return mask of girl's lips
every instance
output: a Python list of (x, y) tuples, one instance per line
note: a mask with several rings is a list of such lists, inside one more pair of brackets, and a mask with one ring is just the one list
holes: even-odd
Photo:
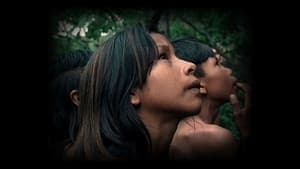
[(190, 88), (189, 91), (196, 94), (200, 94), (200, 88)]
[(200, 80), (196, 80), (192, 81), (188, 86), (187, 84), (186, 90), (190, 92), (191, 93), (195, 94), (196, 95), (200, 95), (201, 94), (200, 91)]
[(194, 81), (187, 86), (187, 89), (191, 89), (198, 88), (196, 89), (200, 90), (200, 81), (198, 80), (196, 80)]

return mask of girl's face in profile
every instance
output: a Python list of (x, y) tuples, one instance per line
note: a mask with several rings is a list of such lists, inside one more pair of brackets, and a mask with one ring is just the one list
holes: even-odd
[[(155, 42), (157, 46), (159, 53), (158, 57), (155, 61), (144, 85), (142, 89), (138, 89), (138, 93), (140, 108), (146, 111), (161, 113), (166, 112), (177, 112), (176, 116), (180, 117), (192, 114), (199, 113), (201, 106), (201, 96), (199, 91), (200, 85), (199, 81), (193, 74), (195, 70), (195, 66), (193, 63), (185, 61), (180, 59), (175, 55), (173, 47), (169, 41), (162, 35), (157, 33), (151, 33), (151, 36)], [(169, 114), (174, 117), (174, 114)]]
[(222, 65), (222, 58), (219, 54), (215, 54), (213, 57), (209, 57), (206, 61), (201, 64), (202, 70), (203, 70), (205, 75), (204, 76), (201, 80), (202, 82), (202, 79), (204, 83), (206, 88), (208, 97), (209, 97), (223, 101), (227, 101), (229, 100), (229, 96), (233, 91), (234, 85), (236, 81), (236, 78), (232, 76), (232, 70)]

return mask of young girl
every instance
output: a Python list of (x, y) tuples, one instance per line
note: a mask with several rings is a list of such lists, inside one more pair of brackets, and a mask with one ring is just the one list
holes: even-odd
[[(249, 133), (249, 119), (246, 117), (249, 116), (249, 90), (246, 84), (237, 83), (236, 78), (232, 76), (232, 70), (223, 66), (221, 58), (213, 49), (206, 45), (201, 43), (196, 39), (188, 37), (184, 37), (172, 41), (177, 55), (179, 58), (195, 63), (197, 66), (197, 70), (195, 74), (200, 78), (200, 93), (203, 95), (201, 107), (201, 111), (196, 115), (188, 117), (180, 121), (177, 129), (174, 135), (170, 148), (170, 155), (172, 159), (191, 160), (215, 157), (216, 158), (228, 158), (234, 156), (237, 146), (233, 136), (230, 131), (215, 124), (219, 109), (222, 104), (230, 101), (233, 107), (233, 113), (237, 127), (240, 131), (243, 138), (247, 137)], [(245, 107), (241, 109), (236, 96), (236, 89), (239, 88), (245, 92)]]
[(92, 57), (81, 77), (80, 86), (80, 104), (79, 108), (80, 120), (79, 130), (75, 142), (67, 148), (67, 156), (69, 159), (98, 161), (99, 160), (124, 160), (147, 159), (163, 159), (168, 157), (169, 146), (177, 125), (179, 119), (199, 112), (201, 107), (201, 96), (199, 92), (200, 83), (198, 79), (193, 75), (196, 67), (193, 63), (182, 60), (175, 56), (173, 47), (169, 40), (161, 34), (148, 31), (143, 25), (137, 25), (126, 29), (118, 33), (102, 44)]

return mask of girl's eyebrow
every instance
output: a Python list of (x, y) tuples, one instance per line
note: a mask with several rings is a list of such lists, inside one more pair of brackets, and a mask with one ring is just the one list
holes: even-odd
[(158, 45), (157, 47), (163, 51), (169, 51), (170, 49), (169, 45)]
[(218, 62), (221, 61), (222, 61), (222, 56), (218, 53), (214, 53), (214, 59), (215, 57)]

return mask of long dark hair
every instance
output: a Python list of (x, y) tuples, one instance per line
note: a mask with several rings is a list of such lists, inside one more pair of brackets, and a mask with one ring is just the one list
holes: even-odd
[(64, 147), (69, 141), (73, 142), (75, 138), (78, 128), (79, 123), (78, 116), (78, 106), (73, 103), (70, 97), (70, 92), (73, 90), (79, 90), (80, 77), (84, 67), (88, 61), (91, 55), (91, 51), (84, 51), (80, 50), (67, 54), (63, 56), (56, 56), (54, 60), (49, 64), (48, 71), (49, 78), (48, 89), (48, 147), (51, 153), (51, 158), (57, 159), (61, 160), (61, 156), (63, 152)]
[(80, 104), (79, 108), (81, 125), (75, 143), (70, 147), (69, 155), (74, 155), (77, 160), (104, 160), (117, 158), (132, 159), (147, 159), (151, 151), (151, 145), (150, 136), (146, 128), (140, 119), (135, 108), (130, 101), (130, 93), (135, 88), (141, 88), (145, 82), (152, 65), (158, 54), (157, 48), (153, 40), (145, 27), (140, 24), (139, 25), (128, 28), (118, 33), (103, 43), (93, 55), (91, 60), (82, 75), (80, 83)]
[(76, 129), (78, 125), (78, 107), (74, 104), (70, 98), (70, 92), (73, 90), (79, 90), (80, 75), (84, 68), (80, 68), (73, 69), (62, 73), (53, 80), (49, 85), (49, 113), (51, 125), (53, 131), (56, 135), (58, 141), (62, 141), (68, 139), (74, 140), (74, 134), (76, 133)]
[(78, 50), (71, 53), (65, 54), (61, 56), (55, 56), (51, 57), (51, 60), (49, 60), (48, 73), (48, 78), (50, 82), (52, 80), (64, 72), (75, 69), (79, 67), (83, 67), (86, 65), (92, 54), (92, 51), (88, 50)]
[[(199, 65), (203, 62), (204, 62), (210, 57), (214, 55), (214, 53), (211, 48), (207, 45), (203, 43), (201, 43), (198, 39), (188, 36), (184, 36), (186, 37), (180, 37), (173, 40), (171, 42), (174, 48), (176, 54), (179, 58), (193, 63), (197, 65)], [(204, 75), (204, 73), (201, 68), (201, 66), (197, 66), (197, 68), (195, 72), (195, 75), (199, 77)]]

